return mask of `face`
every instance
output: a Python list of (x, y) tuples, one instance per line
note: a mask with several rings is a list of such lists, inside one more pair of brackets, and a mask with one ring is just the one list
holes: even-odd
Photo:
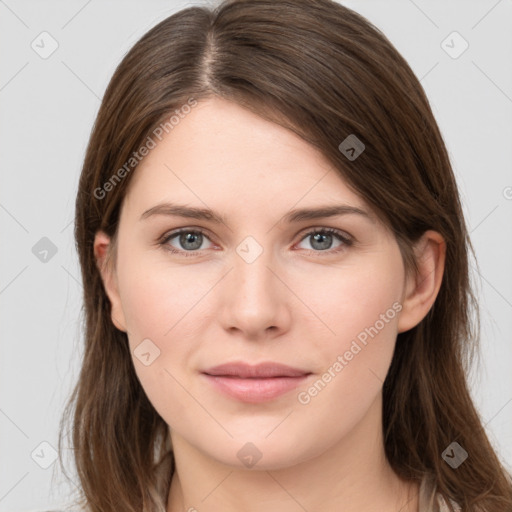
[[(359, 424), (380, 396), (402, 320), (402, 301), (407, 290), (404, 267), (396, 239), (318, 151), (292, 133), (226, 100), (212, 99), (200, 103), (140, 162), (121, 208), (114, 278), (109, 288), (114, 324), (127, 332), (134, 368), (149, 399), (170, 428), (173, 440), (178, 437), (222, 463), (243, 467), (240, 449), (251, 451), (250, 441), (263, 456), (259, 468), (279, 468), (312, 458), (340, 442)], [(272, 361), (300, 369), (302, 376), (253, 379), (208, 376), (203, 373), (218, 365), (235, 362), (258, 364)], [(222, 219), (179, 216), (169, 205), (211, 210)], [(289, 216), (294, 210), (343, 207), (336, 216)]]

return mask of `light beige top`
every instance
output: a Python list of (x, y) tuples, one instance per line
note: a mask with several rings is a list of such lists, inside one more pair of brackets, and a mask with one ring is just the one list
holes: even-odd
[[(443, 497), (436, 492), (436, 487), (432, 480), (425, 477), (420, 485), (419, 494), (419, 512), (449, 512), (449, 509)], [(461, 511), (461, 507), (452, 501), (452, 505), (455, 511)]]

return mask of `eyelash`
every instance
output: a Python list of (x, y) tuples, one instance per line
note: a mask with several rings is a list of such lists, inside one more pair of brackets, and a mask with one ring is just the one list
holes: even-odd
[[(307, 238), (316, 234), (323, 234), (334, 235), (339, 241), (343, 242), (343, 245), (335, 249), (323, 250), (304, 249), (309, 253), (319, 254), (333, 254), (341, 251), (345, 248), (353, 245), (354, 241), (342, 232), (334, 228), (326, 228), (316, 228), (306, 233), (299, 241), (300, 243)], [(183, 233), (187, 233), (200, 234), (209, 239), (208, 235), (204, 230), (197, 228), (181, 228), (179, 230), (163, 235), (157, 243), (170, 253), (182, 255), (185, 257), (193, 257), (202, 251), (200, 250), (186, 251), (178, 250), (167, 243), (175, 237)]]

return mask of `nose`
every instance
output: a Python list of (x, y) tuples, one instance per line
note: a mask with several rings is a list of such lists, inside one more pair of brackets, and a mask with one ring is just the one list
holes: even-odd
[(237, 333), (242, 337), (253, 340), (258, 340), (270, 337), (275, 337), (288, 330), (291, 318), (290, 307), (290, 297), (291, 293), (284, 283), (286, 279), (282, 271), (276, 268), (276, 264), (270, 250), (264, 250), (253, 261), (244, 258), (243, 253), (233, 255), (233, 264), (231, 270), (223, 280), (220, 298), (220, 308), (219, 317), (224, 329), (233, 333)]

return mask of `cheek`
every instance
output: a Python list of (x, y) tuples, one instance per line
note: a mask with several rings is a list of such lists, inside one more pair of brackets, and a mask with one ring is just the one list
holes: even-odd
[(402, 307), (399, 301), (401, 297), (403, 276), (399, 258), (387, 258), (383, 255), (382, 259), (377, 261), (360, 275), (356, 274), (349, 284), (350, 289), (351, 303), (347, 303), (347, 308), (342, 316), (348, 321), (349, 327), (347, 331), (348, 337), (343, 337), (343, 347), (346, 360), (355, 367), (364, 367), (361, 371), (376, 374), (376, 379), (384, 378), (391, 360), (396, 340), (398, 317)]
[[(329, 410), (338, 419), (341, 425), (361, 417), (379, 393), (391, 362), (396, 341), (398, 318), (402, 307), (400, 302), (403, 278), (400, 254), (389, 253), (371, 259), (363, 265), (337, 270), (337, 276), (331, 280), (327, 293), (308, 295), (313, 307), (322, 312), (320, 316), (329, 327), (329, 331), (315, 342), (314, 352), (323, 354), (319, 378), (308, 388), (300, 389), (304, 393), (298, 396), (299, 403), (321, 410)], [(340, 406), (332, 410), (333, 402)]]
[(176, 266), (163, 265), (160, 261), (156, 262), (143, 255), (139, 257), (133, 257), (123, 265), (120, 263), (119, 268), (121, 297), (128, 330), (134, 339), (138, 337), (153, 337), (162, 341), (172, 338), (174, 334), (183, 325), (189, 323), (200, 308), (200, 299), (206, 293), (208, 288), (206, 283), (200, 279), (191, 279), (190, 270)]
[(148, 398), (160, 415), (171, 425), (174, 419), (186, 416), (187, 408), (193, 405), (184, 373), (196, 349), (196, 341), (201, 339), (199, 330), (204, 328), (207, 302), (204, 298), (213, 284), (210, 279), (191, 279), (190, 266), (188, 271), (176, 267), (161, 267), (153, 262), (144, 262), (144, 257), (132, 257), (129, 261), (119, 262), (118, 271), (121, 299), (127, 327), (130, 351), (136, 374)]
[(342, 312), (334, 328), (338, 335), (323, 347), (314, 347), (317, 352), (322, 351), (322, 359), (324, 363), (316, 378), (303, 388), (298, 390), (296, 399), (299, 409), (300, 417), (312, 422), (311, 427), (318, 431), (318, 425), (323, 425), (322, 432), (326, 442), (333, 442), (349, 433), (363, 419), (379, 396), (392, 360), (396, 337), (398, 310), (401, 304), (395, 302), (395, 308), (386, 298), (381, 301), (376, 299), (367, 305), (367, 309), (361, 310), (357, 309), (356, 314), (344, 316)]
[(310, 327), (312, 331), (314, 322), (323, 334), (317, 344), (318, 349), (325, 353), (335, 351), (347, 349), (351, 341), (359, 336), (364, 339), (365, 333), (369, 328), (373, 333), (375, 325), (380, 334), (380, 339), (389, 338), (394, 341), (398, 312), (401, 308), (399, 301), (402, 295), (403, 281), (403, 271), (399, 254), (394, 251), (384, 253), (374, 254), (343, 267), (332, 268), (327, 271), (323, 268), (313, 273), (303, 273), (295, 279), (297, 295), (304, 298), (307, 306), (315, 315), (307, 315), (312, 319)]

